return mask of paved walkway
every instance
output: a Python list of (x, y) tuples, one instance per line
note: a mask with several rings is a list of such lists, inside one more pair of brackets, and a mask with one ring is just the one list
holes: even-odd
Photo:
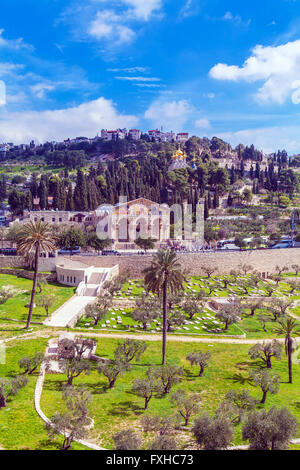
[[(44, 383), (45, 375), (45, 366), (46, 365), (42, 364), (40, 369), (40, 373), (37, 381), (34, 396), (34, 402), (35, 408), (38, 414), (43, 421), (51, 426), (53, 426), (53, 425), (50, 419), (45, 415), (41, 409), (40, 404), (41, 397)], [(82, 440), (74, 439), (74, 441), (79, 443), (91, 449), (96, 450), (107, 450), (95, 444), (85, 440)]]
[(60, 307), (50, 318), (46, 319), (44, 323), (46, 326), (59, 327), (73, 327), (76, 323), (86, 306), (91, 302), (95, 300), (95, 297), (85, 296), (74, 296)]

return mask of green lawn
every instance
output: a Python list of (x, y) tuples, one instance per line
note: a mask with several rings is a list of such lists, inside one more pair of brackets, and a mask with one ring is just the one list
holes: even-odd
[[(211, 335), (242, 335), (245, 333), (247, 338), (251, 339), (259, 338), (276, 337), (274, 330), (275, 323), (270, 315), (271, 321), (267, 323), (266, 333), (258, 319), (258, 313), (267, 313), (264, 309), (257, 310), (255, 316), (244, 315), (242, 319), (238, 324), (230, 325), (228, 331), (225, 331), (222, 323), (217, 324), (212, 322), (217, 321), (214, 311), (205, 309), (197, 314), (191, 322), (187, 319), (188, 323), (179, 327), (175, 327), (175, 332), (170, 334), (187, 334), (197, 335), (210, 334), (211, 330), (215, 330)], [(125, 308), (123, 309), (115, 309), (109, 312), (105, 319), (94, 328), (92, 319), (81, 318), (76, 327), (83, 328), (91, 328), (100, 329), (108, 331), (120, 331), (145, 332), (139, 324), (132, 319), (131, 315), (132, 309)], [(264, 297), (267, 295), (264, 283), (260, 282), (257, 288), (249, 290), (249, 296), (245, 296), (245, 293), (237, 286), (231, 286), (226, 289), (222, 288), (210, 294), (216, 301), (220, 298), (228, 297), (230, 295), (234, 296), (255, 298), (255, 296), (260, 296)], [(124, 284), (120, 293), (115, 294), (115, 299), (121, 302), (126, 299), (131, 300), (136, 300), (144, 291), (143, 280), (131, 280)], [(189, 278), (188, 283), (185, 283), (185, 293), (193, 295), (200, 291), (200, 289), (204, 289), (207, 295), (209, 294), (208, 284), (215, 284), (217, 278), (213, 277), (209, 279), (197, 276)], [(280, 282), (273, 297), (286, 296), (290, 290), (285, 282)], [(150, 326), (146, 333), (157, 332), (161, 332), (161, 325), (154, 321)], [(122, 318), (122, 324), (118, 324), (116, 320), (118, 316)], [(300, 296), (295, 295), (288, 298), (295, 300), (299, 298)], [(293, 311), (297, 314), (300, 310), (300, 306)]]
[[(266, 286), (264, 282), (259, 282), (257, 288), (250, 288), (247, 295), (242, 288), (237, 285), (229, 286), (226, 288), (222, 287), (209, 294), (210, 291), (208, 286), (213, 285), (219, 280), (221, 280), (223, 276), (213, 276), (209, 279), (206, 277), (196, 276), (188, 277), (188, 282), (184, 282), (185, 292), (187, 293), (196, 294), (202, 289), (204, 289), (206, 294), (217, 299), (219, 297), (228, 297), (229, 295), (240, 296), (267, 296)], [(133, 299), (142, 295), (144, 291), (143, 280), (131, 280), (124, 284), (119, 295), (114, 296), (117, 298), (124, 298)], [(289, 294), (288, 284), (283, 280), (276, 286), (276, 290), (273, 294), (273, 297), (276, 297)], [(297, 298), (297, 295), (293, 295), (293, 298)], [(241, 279), (245, 279), (246, 277), (241, 277)], [(299, 299), (300, 295), (298, 295)]]
[[(26, 306), (30, 301), (32, 281), (27, 279), (17, 277), (12, 275), (0, 274), (0, 288), (4, 286), (11, 286), (19, 291), (14, 297), (10, 299), (4, 304), (0, 306), (0, 321), (2, 325), (2, 318), (9, 318), (21, 320), (26, 320), (28, 313), (28, 309)], [(56, 309), (69, 299), (74, 293), (75, 289), (72, 287), (66, 287), (56, 283), (49, 284), (43, 289), (43, 293), (50, 293), (55, 294), (55, 301), (52, 307), (50, 308), (49, 313), (53, 313)], [(43, 322), (46, 317), (46, 311), (41, 307), (36, 307), (33, 312), (32, 321)], [(38, 293), (36, 297), (37, 299), (39, 294)]]
[[(29, 377), (29, 382), (27, 386), (19, 391), (18, 395), (9, 400), (6, 408), (0, 409), (0, 447), (11, 450), (33, 450), (60, 449), (62, 438), (58, 437), (53, 442), (49, 439), (43, 422), (35, 411), (33, 398), (38, 372)], [(0, 364), (0, 377), (13, 377), (21, 372), (18, 364), (18, 360), (27, 355), (32, 356), (37, 352), (44, 352), (47, 344), (48, 339), (38, 339), (9, 343), (6, 348), (6, 364)], [(73, 448), (84, 448), (82, 446), (75, 444)]]
[[(245, 345), (204, 344), (200, 345), (170, 342), (167, 349), (168, 363), (184, 365), (184, 380), (173, 388), (171, 393), (179, 388), (192, 392), (197, 392), (201, 394), (201, 403), (202, 411), (213, 412), (218, 406), (229, 389), (238, 389), (247, 388), (255, 398), (262, 399), (260, 390), (246, 383), (241, 385), (241, 379), (247, 377), (249, 368), (257, 367), (257, 363), (249, 359), (248, 352), (249, 346)], [(143, 400), (132, 393), (131, 389), (133, 381), (139, 377), (144, 377), (149, 365), (159, 365), (161, 360), (161, 344), (157, 342), (148, 342), (148, 348), (138, 363), (134, 363), (132, 369), (118, 379), (114, 389), (107, 389), (107, 379), (95, 370), (88, 376), (81, 376), (73, 382), (75, 386), (84, 385), (89, 389), (93, 397), (91, 408), (91, 414), (95, 421), (95, 428), (90, 434), (101, 445), (108, 448), (113, 448), (112, 435), (123, 428), (136, 428), (139, 419), (146, 413), (150, 414), (169, 415), (175, 413), (175, 406), (170, 400), (170, 395), (152, 398), (147, 413), (143, 408)], [(287, 361), (284, 355), (282, 361), (273, 361), (273, 372), (279, 373), (281, 377), (280, 389), (278, 395), (268, 395), (265, 409), (274, 405), (278, 407), (285, 405), (300, 421), (300, 398), (299, 394), (300, 378), (300, 365), (294, 365), (294, 385), (287, 384)], [(63, 409), (61, 398), (61, 388), (66, 379), (62, 374), (49, 374), (46, 380), (42, 398), (42, 408), (49, 417), (58, 409)], [(185, 359), (186, 355), (195, 348), (210, 352), (212, 356), (212, 362), (202, 378), (197, 377), (198, 368), (189, 364)], [(118, 341), (110, 338), (101, 339), (98, 344), (97, 354), (113, 359), (113, 351)], [(236, 426), (235, 444), (241, 443), (240, 426)], [(184, 433), (178, 433), (179, 439), (185, 440)]]
[[(109, 312), (103, 321), (99, 322), (97, 326), (94, 326), (92, 319), (83, 317), (77, 323), (76, 327), (81, 328), (92, 328), (96, 330), (134, 332), (149, 334), (154, 333), (158, 333), (162, 331), (162, 320), (157, 318), (156, 322), (152, 322), (148, 330), (144, 330), (141, 324), (134, 321), (131, 315), (132, 309), (114, 309)], [(190, 320), (186, 317), (187, 323), (179, 327), (176, 325), (174, 332), (167, 333), (171, 335), (178, 334), (191, 334), (195, 335), (204, 334), (211, 334), (209, 333), (216, 328), (220, 330), (215, 333), (211, 333), (213, 335), (241, 335), (244, 333), (239, 325), (230, 325), (227, 331), (224, 330), (224, 324), (219, 322), (218, 325), (214, 324), (217, 320), (214, 313), (210, 310), (205, 308), (204, 310)], [(117, 317), (121, 318), (123, 324), (118, 324)]]

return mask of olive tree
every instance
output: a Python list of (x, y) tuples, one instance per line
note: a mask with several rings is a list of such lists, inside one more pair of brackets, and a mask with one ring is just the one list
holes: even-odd
[(227, 331), (230, 324), (233, 324), (238, 322), (241, 320), (240, 311), (232, 306), (231, 304), (226, 304), (221, 307), (221, 308), (216, 314), (216, 318), (222, 322), (223, 322), (225, 326), (224, 327), (225, 331)]
[(192, 365), (197, 365), (200, 367), (198, 376), (201, 377), (203, 376), (204, 369), (209, 366), (209, 364), (211, 360), (211, 355), (209, 352), (205, 353), (201, 351), (193, 351), (187, 355), (186, 360), (188, 360), (191, 364)]
[(16, 396), (20, 389), (26, 386), (28, 382), (28, 378), (24, 376), (15, 376), (17, 377), (9, 378), (0, 378), (0, 409), (7, 406), (7, 400), (12, 396)]
[(110, 389), (114, 388), (115, 383), (119, 375), (120, 375), (126, 372), (125, 371), (129, 370), (130, 366), (128, 362), (125, 362), (116, 360), (113, 364), (107, 364), (101, 363), (98, 368), (99, 373), (104, 375), (108, 380)]
[(248, 417), (242, 429), (242, 438), (249, 441), (249, 448), (252, 450), (283, 450), (288, 449), (290, 441), (297, 433), (298, 427), (298, 420), (285, 408), (278, 409), (273, 407), (269, 410), (253, 411)]
[(81, 359), (79, 360), (75, 358), (71, 359), (64, 359), (60, 361), (61, 367), (63, 371), (67, 376), (67, 383), (68, 387), (73, 385), (73, 380), (78, 377), (82, 374), (86, 374), (87, 375), (90, 373), (91, 369), (91, 365), (89, 360), (85, 359)]
[(37, 305), (44, 308), (46, 313), (47, 317), (49, 316), (49, 310), (53, 305), (56, 299), (55, 295), (53, 294), (40, 294), (37, 298)]
[(123, 342), (119, 343), (114, 353), (116, 360), (120, 362), (130, 362), (134, 359), (139, 360), (141, 356), (145, 351), (147, 347), (146, 342), (127, 338)]
[(150, 446), (150, 450), (164, 450), (162, 451), (171, 450), (177, 450), (177, 444), (175, 439), (173, 436), (165, 435), (158, 435), (153, 441)]
[(243, 389), (244, 390), (229, 390), (226, 395), (224, 401), (220, 405), (217, 411), (217, 414), (221, 414), (224, 413), (225, 415), (230, 414), (232, 417), (231, 422), (236, 424), (240, 423), (243, 419), (246, 413), (251, 411), (255, 409), (256, 403), (256, 399), (250, 395), (247, 390)]
[(6, 303), (10, 298), (12, 298), (15, 292), (15, 290), (10, 286), (5, 286), (0, 289), (0, 305), (2, 305)]
[(184, 419), (185, 426), (187, 426), (192, 415), (198, 413), (200, 409), (200, 402), (201, 398), (200, 394), (194, 394), (188, 395), (186, 391), (181, 390), (177, 390), (171, 397), (171, 401), (175, 402), (177, 406), (178, 412)]
[(45, 355), (41, 352), (39, 352), (34, 355), (36, 356), (30, 357), (26, 356), (19, 360), (19, 367), (24, 370), (24, 374), (28, 374), (30, 375), (41, 365), (45, 358)]
[(278, 298), (274, 299), (268, 303), (268, 307), (267, 307), (269, 311), (273, 316), (275, 321), (277, 321), (279, 317), (284, 316), (287, 314), (289, 307), (290, 309), (293, 305), (293, 301), (290, 301)]
[(205, 303), (199, 302), (195, 299), (191, 298), (189, 298), (182, 304), (182, 308), (185, 313), (187, 314), (189, 319), (192, 320), (195, 315), (203, 309)]
[(137, 450), (141, 447), (142, 443), (142, 441), (140, 437), (131, 429), (125, 429), (113, 435), (113, 439), (115, 444), (115, 450)]
[(267, 368), (271, 368), (272, 364), (271, 359), (273, 357), (279, 360), (281, 359), (282, 345), (278, 340), (274, 340), (270, 342), (257, 343), (250, 348), (248, 353), (251, 359), (261, 359)]
[(291, 279), (286, 282), (288, 285), (290, 289), (290, 294), (294, 294), (295, 292), (300, 290), (300, 281), (295, 279), (296, 280)]
[(295, 272), (296, 275), (297, 277), (300, 270), (300, 265), (296, 264), (293, 264), (291, 267)]
[(178, 383), (182, 380), (183, 372), (183, 367), (178, 366), (169, 364), (171, 365), (165, 365), (154, 367), (148, 368), (148, 378), (152, 377), (156, 379), (160, 382), (163, 388), (163, 393), (166, 394), (170, 393), (172, 386)]
[(200, 267), (202, 271), (206, 274), (208, 279), (210, 279), (212, 275), (213, 274), (217, 272), (218, 270), (218, 268), (216, 267), (204, 266), (202, 266)]
[(147, 330), (149, 324), (151, 324), (160, 314), (160, 305), (158, 300), (156, 297), (152, 297), (145, 293), (144, 293), (141, 298), (136, 300), (136, 306), (131, 315), (135, 322), (136, 321), (142, 323), (143, 329)]
[(186, 321), (186, 317), (185, 316), (180, 310), (174, 310), (168, 311), (167, 318), (167, 332), (173, 331), (175, 327), (175, 326), (179, 326), (183, 325)]
[(144, 404), (144, 409), (147, 410), (148, 408), (149, 403), (155, 392), (156, 393), (162, 393), (162, 387), (158, 380), (153, 377), (150, 375), (148, 378), (136, 379), (133, 384), (132, 389), (138, 396), (143, 397), (145, 401)]
[(100, 295), (102, 296), (98, 296), (96, 302), (87, 305), (85, 309), (85, 316), (88, 318), (92, 318), (94, 322), (94, 325), (97, 326), (99, 322), (105, 318), (112, 304), (112, 297), (109, 295)]
[(63, 392), (63, 400), (67, 409), (65, 413), (56, 412), (51, 418), (51, 422), (45, 425), (51, 439), (61, 434), (64, 436), (62, 450), (69, 450), (74, 440), (82, 439), (86, 437), (88, 433), (88, 427), (91, 421), (91, 419), (88, 414), (88, 405), (91, 400), (91, 396), (88, 391), (82, 388), (76, 390), (72, 387), (67, 387)]
[(202, 448), (206, 450), (218, 450), (225, 449), (229, 446), (233, 439), (233, 427), (231, 422), (228, 418), (224, 416), (220, 416), (212, 417), (206, 414), (204, 414), (196, 419), (193, 426), (192, 431), (198, 444)]
[(287, 266), (281, 266), (277, 265), (275, 269), (275, 270), (280, 276), (283, 273), (288, 271), (289, 269), (289, 267)]
[(254, 316), (255, 313), (258, 308), (259, 310), (262, 306), (261, 301), (252, 299), (248, 299), (244, 305), (244, 307), (250, 310), (250, 316)]
[(260, 403), (264, 405), (268, 393), (277, 394), (279, 389), (279, 382), (280, 378), (279, 374), (271, 375), (268, 369), (261, 369), (257, 371), (255, 370), (250, 371), (250, 376), (252, 380), (254, 385), (262, 389), (263, 395)]

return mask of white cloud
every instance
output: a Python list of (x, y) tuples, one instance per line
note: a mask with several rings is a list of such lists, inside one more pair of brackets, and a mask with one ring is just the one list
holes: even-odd
[[(136, 30), (139, 23), (147, 22), (152, 18), (153, 14), (162, 8), (162, 0), (98, 0), (94, 1), (88, 1), (84, 7), (81, 4), (77, 9), (77, 13), (83, 15), (83, 22), (88, 22), (88, 26), (87, 31), (88, 35), (98, 41), (106, 41), (106, 45), (110, 48), (117, 45), (118, 46), (122, 44), (127, 45), (134, 41), (136, 37)], [(69, 16), (74, 17), (74, 12), (69, 9), (63, 17)], [(99, 3), (102, 3), (102, 9), (99, 8)], [(79, 21), (76, 15), (75, 22)]]
[(124, 115), (119, 113), (112, 101), (104, 98), (100, 98), (96, 100), (84, 103), (76, 107), (58, 110), (44, 111), (40, 112), (36, 111), (5, 113), (0, 115), (0, 141), (11, 141), (18, 144), (28, 142), (33, 139), (42, 142), (49, 140), (62, 140), (68, 137), (72, 138), (78, 135), (84, 135), (88, 137), (93, 137), (104, 128), (129, 127), (138, 125), (138, 119), (132, 115)]
[(137, 18), (142, 20), (147, 21), (149, 20), (154, 11), (160, 10), (162, 7), (162, 1), (160, 0), (122, 0), (123, 2), (133, 8), (134, 13), (136, 17)]
[(173, 101), (169, 101), (165, 102), (160, 100), (155, 100), (151, 105), (145, 113), (144, 116), (145, 118), (150, 120), (154, 127), (159, 127), (162, 125), (167, 128), (175, 130), (181, 130), (195, 109), (185, 100)]
[(253, 49), (252, 54), (244, 63), (242, 67), (220, 63), (214, 66), (210, 71), (210, 77), (220, 80), (228, 80), (236, 82), (241, 81), (251, 82), (262, 81), (264, 82), (263, 86), (258, 90), (255, 96), (258, 101), (263, 102), (271, 101), (281, 104), (285, 102), (289, 97), (294, 104), (300, 104), (300, 40), (296, 40), (276, 47), (258, 45)]
[(120, 76), (116, 76), (115, 79), (120, 80), (128, 81), (145, 82), (155, 82), (160, 81), (160, 78), (153, 77), (149, 77), (137, 76), (136, 77), (132, 76), (123, 76), (125, 77)]
[(244, 21), (240, 15), (233, 15), (232, 12), (228, 11), (227, 11), (223, 17), (221, 18), (222, 20), (231, 22), (237, 26), (247, 26), (251, 23), (251, 19), (249, 19)]
[(108, 72), (116, 72), (133, 73), (145, 73), (149, 70), (148, 69), (147, 67), (134, 66), (136, 67), (119, 68), (115, 68), (107, 69)]
[(211, 127), (210, 121), (206, 118), (201, 118), (195, 121), (195, 127), (201, 129), (210, 129)]
[(26, 49), (32, 51), (35, 49), (32, 45), (28, 44), (23, 41), (23, 38), (20, 38), (12, 40), (6, 39), (3, 37), (4, 29), (0, 29), (0, 48), (5, 48), (15, 50)]
[(215, 93), (211, 92), (207, 93), (205, 93), (202, 95), (206, 98), (210, 99), (214, 99), (215, 97)]
[(134, 83), (135, 86), (142, 88), (161, 88), (167, 86), (162, 84), (146, 83)]
[(299, 126), (273, 126), (273, 127), (239, 130), (241, 131), (233, 132), (216, 133), (215, 135), (231, 143), (231, 145), (235, 146), (241, 143), (245, 145), (249, 145), (254, 144), (256, 148), (261, 149), (267, 153), (271, 153), (280, 149), (285, 149), (290, 153), (295, 153), (300, 151), (300, 141)]
[(96, 17), (91, 23), (88, 32), (92, 36), (98, 40), (104, 39), (108, 39), (120, 43), (124, 44), (129, 43), (133, 41), (135, 37), (135, 32), (127, 26), (123, 24), (123, 17), (117, 14), (112, 10), (105, 10), (97, 13)]
[(186, 0), (185, 4), (184, 4), (179, 13), (179, 16), (181, 16), (185, 18), (196, 15), (199, 11), (199, 4), (198, 0)]
[(8, 63), (0, 63), (0, 77), (2, 77), (6, 75), (14, 75), (15, 72), (19, 70), (24, 68), (24, 65), (20, 64)]
[(40, 83), (31, 87), (31, 90), (38, 98), (43, 99), (45, 98), (46, 91), (53, 91), (55, 88), (55, 86), (42, 83)]

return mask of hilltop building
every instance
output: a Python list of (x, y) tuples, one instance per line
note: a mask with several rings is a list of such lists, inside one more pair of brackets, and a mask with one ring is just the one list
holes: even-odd
[(170, 210), (168, 206), (162, 205), (141, 197), (135, 200), (117, 204), (114, 206), (100, 206), (96, 211), (99, 223), (103, 222), (102, 228), (104, 232), (107, 232), (107, 236), (115, 241), (115, 247), (118, 249), (135, 249), (134, 240), (142, 236), (146, 238), (153, 238), (160, 242), (164, 242), (168, 240), (170, 236)]
[[(132, 129), (128, 130), (125, 128), (123, 129), (112, 130), (102, 129), (101, 132), (101, 138), (107, 141), (115, 141), (119, 139), (124, 139), (125, 137), (129, 137), (133, 140), (141, 140), (142, 132), (138, 129)], [(149, 130), (148, 133), (150, 139), (156, 142), (174, 142), (185, 143), (189, 137), (188, 133), (181, 132), (176, 135), (173, 131), (166, 132), (156, 129), (154, 130)]]
[(188, 167), (187, 160), (186, 162), (187, 157), (186, 154), (179, 149), (172, 157), (172, 162), (170, 166), (169, 167), (169, 171), (173, 171), (177, 169), (183, 168), (187, 168)]

